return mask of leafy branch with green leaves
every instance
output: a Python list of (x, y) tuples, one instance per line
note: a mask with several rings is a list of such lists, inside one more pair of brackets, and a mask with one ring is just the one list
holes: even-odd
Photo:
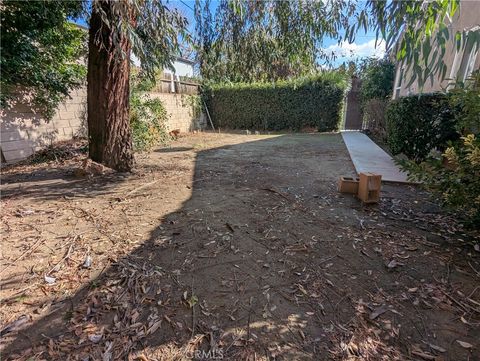
[(87, 54), (86, 43), (86, 31), (68, 22), (67, 18), (79, 16), (83, 10), (81, 2), (67, 1), (15, 1), (8, 0), (2, 1), (1, 22), (1, 29), (2, 37), (0, 62), (1, 76), (1, 107), (7, 107), (13, 103), (30, 99), (32, 105), (43, 112), (47, 118), (52, 117), (58, 105), (72, 89), (78, 87), (85, 82), (86, 67), (80, 59)]
[[(407, 86), (417, 82), (420, 88), (430, 79), (437, 77), (442, 80), (446, 79), (448, 66), (444, 60), (446, 53), (446, 43), (454, 40), (457, 50), (470, 44), (480, 45), (480, 30), (471, 31), (467, 29), (451, 29), (450, 25), (463, 9), (460, 0), (415, 1), (411, 0), (404, 1), (368, 0), (363, 9), (357, 12), (354, 21), (347, 21), (346, 32), (346, 38), (352, 42), (360, 29), (366, 30), (371, 28), (375, 31), (377, 41), (385, 40), (386, 51), (395, 55), (396, 61), (404, 65), (407, 73), (411, 74)], [(343, 0), (342, 3), (347, 3), (351, 0)]]
[(168, 133), (166, 123), (168, 120), (169, 116), (163, 103), (160, 99), (152, 97), (148, 92), (153, 84), (147, 79), (142, 79), (139, 77), (134, 77), (131, 81), (130, 106), (130, 123), (132, 130), (133, 144), (135, 151), (147, 151), (160, 144), (166, 145), (171, 139)]
[(449, 22), (461, 11), (460, 0), (418, 1), (388, 0), (369, 0), (364, 3), (353, 0), (299, 1), (260, 1), (222, 0), (213, 15), (209, 0), (196, 0), (195, 7), (197, 59), (204, 79), (216, 81), (267, 81), (289, 78), (318, 71), (320, 62), (332, 63), (336, 55), (327, 53), (322, 45), (325, 37), (336, 38), (339, 44), (344, 41), (353, 43), (358, 35), (373, 30), (376, 35), (377, 44), (385, 43), (387, 53), (393, 53), (397, 61), (405, 64), (408, 72), (412, 74), (409, 83), (417, 81), (421, 87), (432, 76), (446, 77), (447, 66), (444, 61), (447, 41), (454, 40), (458, 49), (468, 43), (480, 43), (480, 31), (449, 30)]

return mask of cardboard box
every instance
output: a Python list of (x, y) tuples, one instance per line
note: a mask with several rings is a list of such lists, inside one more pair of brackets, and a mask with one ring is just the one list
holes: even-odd
[(338, 185), (338, 190), (340, 193), (357, 194), (358, 192), (359, 183), (359, 179), (357, 178), (355, 179), (351, 177), (345, 177), (341, 176)]
[(358, 192), (357, 197), (364, 203), (376, 203), (379, 201), (381, 188), (381, 175), (376, 174), (367, 172), (365, 173), (360, 173), (359, 175), (360, 179), (358, 188)]

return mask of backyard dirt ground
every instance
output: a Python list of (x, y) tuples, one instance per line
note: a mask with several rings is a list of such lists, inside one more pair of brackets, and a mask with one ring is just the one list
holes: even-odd
[(1, 334), (2, 360), (207, 360), (480, 360), (480, 259), (478, 234), (467, 232), (452, 217), (442, 213), (423, 191), (408, 185), (383, 185), (381, 203), (365, 207), (354, 197), (336, 192), (339, 175), (354, 176), (354, 169), (340, 134), (251, 135), (199, 133), (180, 138), (169, 147), (138, 155), (135, 173), (83, 176), (77, 172), (85, 154), (47, 163), (22, 165), (2, 170)]

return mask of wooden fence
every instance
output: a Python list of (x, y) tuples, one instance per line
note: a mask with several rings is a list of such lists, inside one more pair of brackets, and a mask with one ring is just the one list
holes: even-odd
[(190, 94), (198, 94), (199, 88), (199, 84), (190, 80), (186, 79), (182, 77), (174, 79), (172, 74), (167, 73), (163, 73), (157, 81), (156, 86), (151, 90), (152, 92), (165, 93)]

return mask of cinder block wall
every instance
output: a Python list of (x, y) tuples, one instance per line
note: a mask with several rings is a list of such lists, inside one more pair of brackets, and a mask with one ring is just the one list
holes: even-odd
[(168, 130), (179, 129), (181, 133), (185, 133), (204, 128), (205, 124), (203, 117), (198, 118), (194, 113), (193, 107), (189, 104), (187, 99), (189, 95), (173, 93), (163, 93), (151, 92), (149, 94), (151, 98), (157, 98), (162, 101), (169, 115), (169, 118), (167, 124)]
[(1, 110), (1, 148), (4, 156), (7, 163), (13, 163), (24, 159), (31, 155), (36, 151), (45, 147), (57, 141), (72, 139), (75, 136), (81, 136), (86, 134), (84, 124), (85, 124), (86, 104), (86, 88), (80, 88), (71, 93), (71, 98), (67, 98), (64, 103), (60, 104), (54, 116), (50, 121), (46, 121), (42, 114), (36, 111), (26, 104), (25, 97), (19, 93), (14, 104), (10, 108)]
[[(20, 93), (15, 104), (10, 109), (1, 110), (1, 148), (7, 163), (13, 163), (25, 159), (36, 151), (58, 141), (69, 140), (76, 136), (86, 136), (86, 88), (81, 88), (71, 93), (71, 98), (67, 98), (58, 108), (53, 118), (47, 122), (42, 115), (36, 112), (23, 101)], [(161, 98), (169, 115), (167, 126), (169, 130), (178, 129), (183, 133), (203, 128), (205, 124), (203, 117), (195, 119), (192, 108), (185, 100), (186, 95), (171, 93), (150, 93), (151, 97)]]

